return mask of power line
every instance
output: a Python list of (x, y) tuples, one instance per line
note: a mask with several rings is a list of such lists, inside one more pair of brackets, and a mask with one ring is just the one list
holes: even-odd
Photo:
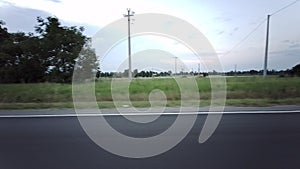
[[(255, 32), (265, 23), (267, 19), (265, 18), (251, 31), (242, 39), (228, 51), (222, 56), (224, 56), (230, 54), (231, 52), (237, 48), (244, 42)], [(269, 15), (271, 16), (276, 14), (295, 4), (300, 1), (300, 0), (295, 0), (297, 1), (292, 1), (294, 2), (290, 3), (276, 11)]]
[(227, 52), (223, 55), (227, 55), (229, 54), (235, 49), (238, 47), (245, 41), (256, 31), (264, 24), (267, 19), (263, 19), (254, 29), (250, 32), (242, 39)]
[(288, 4), (285, 6), (276, 11), (269, 15), (271, 16), (276, 14), (291, 6), (295, 4), (300, 1), (300, 0), (297, 0), (293, 2)]

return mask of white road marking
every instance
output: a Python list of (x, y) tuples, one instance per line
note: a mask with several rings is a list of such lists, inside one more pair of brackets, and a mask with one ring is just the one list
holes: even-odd
[(272, 110), (270, 111), (236, 111), (216, 112), (211, 112), (205, 111), (207, 112), (185, 112), (177, 113), (179, 112), (169, 113), (126, 113), (121, 114), (117, 113), (104, 113), (98, 114), (94, 113), (78, 114), (28, 114), (24, 115), (20, 114), (10, 115), (0, 115), (0, 118), (41, 118), (60, 117), (86, 117), (105, 116), (144, 116), (163, 115), (199, 115), (218, 114), (224, 114), (222, 115), (231, 114), (283, 114), (300, 113), (300, 110)]

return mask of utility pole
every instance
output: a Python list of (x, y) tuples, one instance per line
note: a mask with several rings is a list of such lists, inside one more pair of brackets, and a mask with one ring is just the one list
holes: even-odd
[(97, 72), (99, 72), (99, 74), (98, 78), (102, 77), (101, 76), (101, 70), (100, 59), (97, 59), (98, 64), (97, 68)]
[(264, 66), (263, 77), (265, 78), (267, 75), (267, 68), (268, 54), (269, 38), (269, 32), (270, 16), (272, 15), (268, 15), (267, 18), (267, 24), (266, 39), (265, 54), (264, 62)]
[(237, 74), (237, 65), (235, 63), (234, 76), (238, 75)]
[(179, 57), (174, 57), (175, 61), (175, 77), (177, 73), (177, 58)]
[(123, 16), (128, 18), (128, 57), (129, 63), (128, 76), (130, 80), (132, 77), (132, 72), (131, 57), (131, 45), (130, 30), (130, 17), (133, 16), (134, 16), (134, 12), (130, 10), (132, 9), (128, 8), (127, 9), (127, 14), (123, 14), (125, 15)]
[(198, 76), (200, 76), (200, 63), (198, 63)]

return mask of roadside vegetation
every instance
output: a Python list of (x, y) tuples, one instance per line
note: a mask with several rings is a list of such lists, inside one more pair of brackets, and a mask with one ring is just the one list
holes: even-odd
[[(254, 106), (285, 105), (300, 105), (300, 78), (296, 77), (287, 77), (283, 78), (277, 77), (269, 77), (265, 79), (261, 77), (252, 76), (254, 77), (227, 77), (227, 98), (226, 105), (243, 106)], [(32, 84), (0, 84), (0, 109), (43, 108), (72, 108), (72, 84), (50, 83), (34, 83)], [(167, 98), (167, 106), (180, 106), (180, 92), (175, 80), (171, 78), (139, 78), (132, 81), (129, 88), (130, 96), (133, 105), (139, 107), (147, 107), (151, 105), (148, 100), (150, 91), (158, 89), (164, 92)], [(104, 78), (96, 81), (95, 94), (100, 107), (105, 108), (110, 108), (114, 107), (113, 100), (111, 94), (111, 79), (107, 78)], [(200, 96), (200, 106), (209, 106), (211, 95), (210, 78), (196, 78), (198, 85)], [(193, 100), (190, 105), (195, 105), (199, 104), (199, 100)]]

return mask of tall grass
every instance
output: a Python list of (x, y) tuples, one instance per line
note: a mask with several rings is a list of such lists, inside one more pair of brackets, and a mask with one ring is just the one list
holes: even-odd
[[(239, 102), (238, 100), (242, 100), (251, 99), (255, 101), (255, 99), (265, 99), (280, 100), (284, 100), (296, 98), (300, 98), (300, 78), (289, 78), (269, 77), (265, 79), (260, 77), (226, 77), (227, 85), (227, 99), (235, 100), (234, 103)], [(72, 84), (41, 83), (36, 84), (0, 84), (0, 103), (51, 103), (72, 102)], [(176, 101), (180, 100), (180, 89), (174, 79), (170, 78), (148, 78), (142, 79), (134, 79), (129, 86), (130, 98), (133, 101), (148, 101), (149, 93), (155, 89), (158, 89), (164, 92), (169, 102), (170, 101)], [(100, 79), (95, 84), (95, 94), (98, 101), (109, 102), (113, 100), (111, 94), (111, 79)], [(198, 85), (198, 89), (202, 100), (209, 100), (211, 92), (210, 82), (210, 78), (197, 78), (196, 81)]]
[(46, 83), (37, 83), (35, 84), (0, 84), (0, 102), (8, 103), (13, 102), (58, 102), (71, 101), (72, 95), (71, 90), (72, 92), (72, 86), (69, 84)]
[(231, 78), (227, 78), (227, 98), (230, 99), (256, 98), (265, 98), (278, 99), (291, 98), (300, 97), (300, 79), (298, 78), (286, 78), (270, 77), (265, 79), (260, 77), (233, 77)]

